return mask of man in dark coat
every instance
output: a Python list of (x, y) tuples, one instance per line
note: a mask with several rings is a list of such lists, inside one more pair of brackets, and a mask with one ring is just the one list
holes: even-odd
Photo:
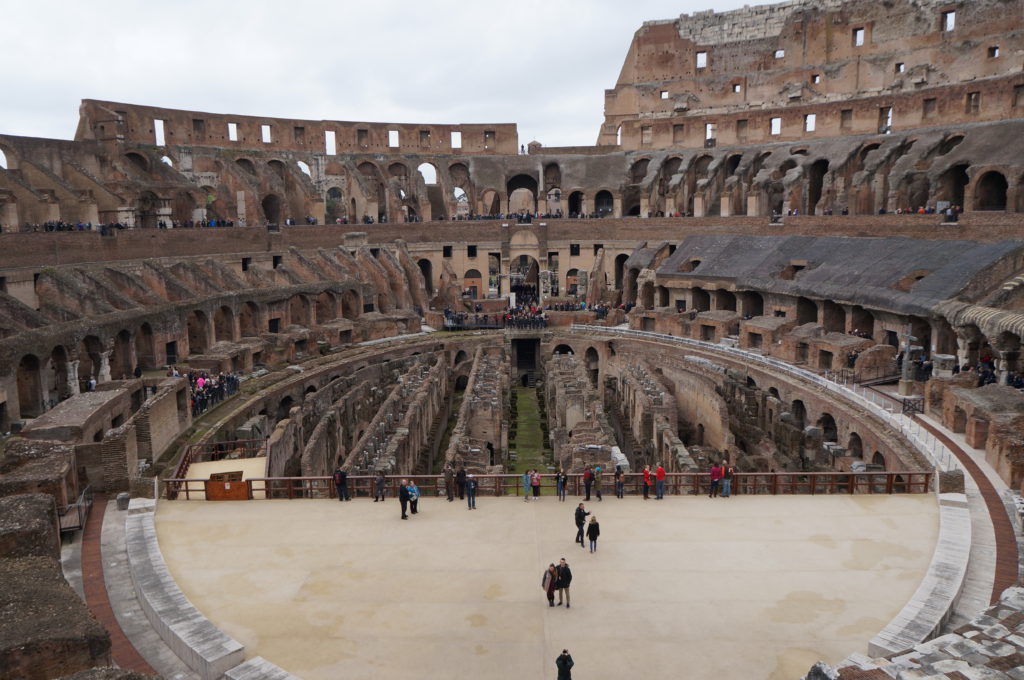
[(410, 500), (410, 494), (407, 485), (407, 479), (401, 479), (398, 493), (401, 510), (401, 519), (405, 520), (408, 519), (407, 511), (407, 507)]
[(556, 583), (559, 599), (559, 606), (563, 605), (563, 593), (564, 595), (564, 601), (566, 608), (570, 608), (570, 587), (572, 579), (572, 573), (565, 559), (561, 558), (559, 564), (556, 568), (557, 579)]
[(460, 467), (456, 474), (456, 483), (459, 499), (464, 500), (465, 496), (466, 479), (467, 475), (464, 467), (460, 466)]
[(571, 680), (571, 669), (574, 664), (573, 660), (567, 649), (563, 649), (562, 653), (556, 660), (556, 666), (558, 670), (557, 677), (558, 680)]
[(333, 479), (339, 501), (343, 501), (350, 500), (347, 485), (347, 472), (340, 467), (339, 465), (333, 475)]
[(446, 465), (444, 469), (444, 481), (447, 499), (451, 503), (454, 499), (454, 471), (450, 465)]
[(585, 511), (583, 503), (580, 503), (578, 507), (575, 511), (575, 522), (577, 529), (577, 535), (575, 541), (580, 544), (581, 548), (585, 547), (584, 540), (584, 527), (586, 519), (584, 518), (591, 513)]

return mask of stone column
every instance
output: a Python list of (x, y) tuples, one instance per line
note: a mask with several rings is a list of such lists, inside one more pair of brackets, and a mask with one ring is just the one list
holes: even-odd
[(69, 396), (74, 396), (80, 393), (78, 370), (80, 361), (76, 359), (67, 362), (67, 377), (69, 393)]
[(97, 383), (103, 383), (111, 381), (111, 372), (109, 359), (112, 352), (112, 350), (108, 350), (100, 353), (100, 365), (97, 379)]

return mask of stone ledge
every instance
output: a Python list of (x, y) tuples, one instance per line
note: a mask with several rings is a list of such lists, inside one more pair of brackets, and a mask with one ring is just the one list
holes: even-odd
[(934, 554), (924, 579), (911, 599), (884, 629), (869, 642), (868, 654), (873, 657), (887, 656), (913, 647), (935, 636), (951, 615), (963, 588), (969, 559), (972, 534), (969, 511), (965, 494), (939, 494), (939, 533)]
[(129, 565), (134, 587), (140, 603), (151, 624), (168, 646), (191, 668), (205, 680), (215, 680), (244, 661), (244, 647), (221, 631), (199, 612), (185, 596), (169, 573), (158, 545), (152, 513), (128, 514), (126, 521), (126, 540)]
[(226, 672), (224, 677), (228, 680), (301, 680), (296, 676), (289, 673), (261, 657), (256, 657), (244, 663), (233, 668)]

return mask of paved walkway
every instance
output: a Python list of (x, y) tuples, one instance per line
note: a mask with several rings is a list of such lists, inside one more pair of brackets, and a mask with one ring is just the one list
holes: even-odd
[[(589, 679), (636, 677), (798, 678), (819, 658), (836, 663), (852, 652), (865, 652), (867, 643), (913, 595), (931, 559), (938, 530), (934, 495), (895, 496), (671, 497), (661, 502), (633, 498), (588, 504), (601, 522), (600, 550), (593, 555), (572, 543), (574, 502), (560, 503), (549, 497), (526, 505), (516, 498), (479, 497), (477, 511), (468, 511), (464, 503), (424, 498), (420, 514), (403, 523), (396, 502), (306, 500), (215, 503), (179, 501), (160, 503), (156, 518), (160, 545), (171, 573), (190, 600), (226, 633), (246, 645), (249, 656), (259, 655), (306, 680), (349, 678), (397, 679), (554, 677), (554, 659), (564, 646), (574, 653), (578, 674)], [(539, 586), (543, 568), (564, 555), (573, 568), (572, 609), (547, 606)]]

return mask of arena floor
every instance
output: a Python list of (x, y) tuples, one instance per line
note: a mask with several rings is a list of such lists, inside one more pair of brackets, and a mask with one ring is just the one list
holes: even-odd
[[(576, 676), (590, 680), (652, 677), (798, 679), (817, 660), (836, 662), (853, 652), (866, 652), (867, 641), (898, 612), (917, 587), (929, 563), (939, 527), (934, 495), (906, 496), (800, 496), (666, 499), (660, 502), (631, 498), (586, 504), (600, 519), (599, 551), (593, 555), (574, 544), (573, 502), (481, 497), (474, 512), (458, 501), (424, 499), (418, 515), (401, 522), (397, 502), (292, 500), (208, 503), (200, 501), (161, 502), (157, 515), (158, 538), (168, 566), (187, 597), (216, 624), (245, 645), (250, 656), (260, 655), (304, 679), (554, 678), (554, 660), (564, 647), (574, 655)], [(564, 556), (573, 569), (572, 608), (548, 607), (539, 584), (544, 567)]]

